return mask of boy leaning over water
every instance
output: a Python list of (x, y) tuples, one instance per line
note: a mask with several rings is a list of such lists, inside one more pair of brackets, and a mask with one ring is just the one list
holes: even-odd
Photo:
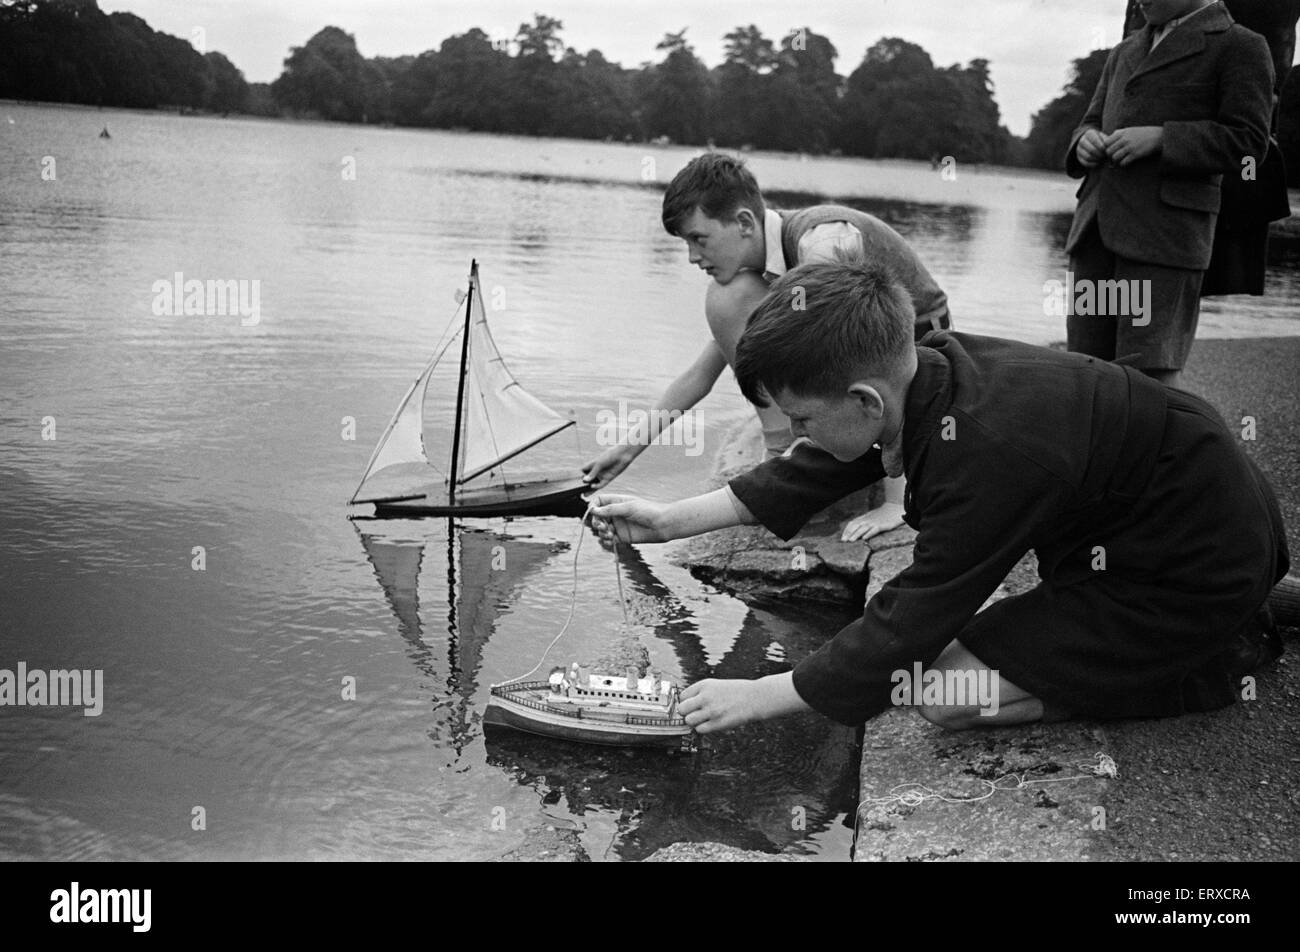
[[(787, 673), (754, 680), (703, 680), (683, 691), (680, 712), (702, 733), (810, 708), (846, 724), (857, 724), (897, 703), (898, 673), (925, 669), (993, 684), (996, 711), (946, 698), (917, 705), (927, 720), (955, 729), (1081, 716), (1100, 718), (1168, 715), (1218, 708), (1236, 700), (1241, 676), (1282, 651), (1261, 607), (1290, 564), (1282, 522), (1271, 488), (1207, 402), (1166, 387), (1128, 366), (990, 337), (936, 330), (913, 343), (911, 301), (880, 271), (856, 263), (800, 265), (774, 283), (737, 344), (735, 370), (743, 393), (755, 403), (773, 402), (790, 418), (795, 434), (812, 440), (709, 493), (665, 505), (610, 493), (597, 496), (597, 530), (630, 542), (664, 541), (733, 525), (761, 523), (786, 540), (827, 504), (885, 475), (907, 475), (906, 522), (918, 531), (912, 565), (868, 601), (862, 616)], [(1017, 561), (1034, 548), (1042, 581), (1036, 588), (979, 610)], [(805, 308), (790, 307), (797, 291)]]
[[(675, 176), (664, 195), (662, 217), (666, 232), (687, 242), (689, 261), (714, 278), (706, 293), (705, 313), (711, 336), (697, 360), (671, 383), (651, 412), (647, 432), (629, 433), (624, 444), (609, 448), (584, 466), (585, 478), (598, 489), (622, 472), (659, 434), (659, 422), (686, 412), (706, 396), (724, 369), (734, 364), (736, 343), (753, 308), (766, 296), (769, 283), (796, 264), (850, 255), (889, 269), (906, 289), (916, 312), (915, 336), (951, 325), (946, 296), (906, 241), (883, 221), (866, 213), (841, 205), (820, 205), (794, 211), (777, 211), (766, 206), (757, 182), (741, 160), (722, 153), (707, 153), (692, 160)], [(885, 481), (885, 504), (849, 521), (842, 534), (845, 540), (863, 539), (902, 525), (904, 487), (901, 479)], [(757, 408), (768, 458), (785, 452), (794, 438), (787, 419), (774, 407)]]

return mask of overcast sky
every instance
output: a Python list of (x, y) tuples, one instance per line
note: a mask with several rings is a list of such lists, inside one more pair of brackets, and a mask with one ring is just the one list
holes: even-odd
[(207, 48), (225, 53), (250, 81), (269, 82), (278, 76), (291, 46), (302, 45), (322, 27), (333, 24), (354, 35), (363, 56), (415, 54), (438, 47), (443, 39), (477, 25), (494, 38), (509, 38), (538, 11), (561, 21), (563, 42), (583, 52), (593, 48), (629, 68), (662, 56), (653, 49), (664, 33), (688, 27), (687, 38), (710, 67), (722, 59), (723, 35), (738, 25), (754, 23), (773, 41), (802, 26), (827, 36), (840, 52), (836, 70), (845, 76), (857, 66), (867, 48), (883, 36), (898, 36), (923, 46), (940, 67), (981, 57), (989, 60), (1004, 123), (1017, 135), (1027, 134), (1031, 114), (1057, 95), (1066, 81), (1070, 62), (1095, 48), (1113, 45), (1121, 36), (1125, 0), (820, 0), (798, 4), (785, 0), (408, 0), (99, 0), (104, 11), (129, 11), (145, 19), (153, 28), (191, 40), (196, 28), (203, 29)]

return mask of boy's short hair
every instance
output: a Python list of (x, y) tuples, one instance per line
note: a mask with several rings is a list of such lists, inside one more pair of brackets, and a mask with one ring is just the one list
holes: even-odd
[(668, 187), (663, 200), (662, 221), (668, 234), (678, 237), (687, 220), (698, 206), (708, 218), (722, 219), (742, 207), (750, 209), (759, 221), (763, 221), (765, 206), (756, 180), (740, 158), (716, 152), (699, 155), (676, 174)]
[(751, 315), (736, 348), (735, 375), (744, 396), (757, 406), (768, 407), (771, 397), (784, 390), (796, 395), (825, 397), (842, 396), (853, 382), (868, 376), (891, 379), (906, 366), (914, 341), (914, 307), (904, 287), (883, 267), (844, 257), (834, 261), (803, 264), (785, 273), (771, 285), (768, 294)]

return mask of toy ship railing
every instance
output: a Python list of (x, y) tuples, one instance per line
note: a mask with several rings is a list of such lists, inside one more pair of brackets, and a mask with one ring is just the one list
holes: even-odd
[[(516, 696), (514, 690), (529, 690), (550, 689), (550, 682), (531, 682), (517, 683), (507, 686), (492, 686), (489, 693), (520, 705), (550, 714), (558, 714), (565, 717), (582, 718), (583, 714), (581, 708), (570, 710)], [(670, 726), (681, 726), (685, 724), (684, 717), (644, 716), (629, 714), (625, 716), (625, 723), (630, 725), (655, 727)]]
[(626, 723), (630, 725), (649, 726), (681, 726), (685, 724), (684, 718), (663, 716), (645, 717), (630, 714), (626, 716)]
[(549, 690), (550, 684), (546, 681), (533, 681), (529, 682), (508, 682), (504, 684), (491, 686), (490, 693), (495, 696), (508, 697), (515, 691), (524, 690)]
[[(544, 712), (569, 717), (580, 718), (581, 710), (565, 710), (517, 696), (505, 688), (491, 687), (491, 694), (504, 698), (516, 704)], [(549, 684), (545, 682), (533, 682), (513, 685), (518, 689), (533, 690), (543, 688), (549, 689)]]

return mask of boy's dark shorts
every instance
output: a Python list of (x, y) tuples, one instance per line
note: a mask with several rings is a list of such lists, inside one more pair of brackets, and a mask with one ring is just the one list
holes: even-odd
[[(975, 616), (957, 637), (979, 660), (1052, 708), (1095, 718), (1165, 716), (1226, 706), (1240, 693), (1240, 672), (1231, 669), (1237, 646), (1258, 622), (1255, 615), (1290, 564), (1277, 500), (1263, 475), (1238, 446), (1214, 410), (1199, 397), (1169, 389), (1165, 428), (1149, 481), (1135, 500), (1116, 503), (1108, 517), (1061, 558), (1040, 567), (1045, 580), (1030, 592), (1001, 600)], [(1105, 548), (1106, 570), (1094, 570), (1094, 545)]]
[(1184, 367), (1194, 339), (1199, 317), (1200, 291), (1205, 272), (1144, 263), (1114, 254), (1103, 245), (1095, 220), (1070, 255), (1070, 269), (1076, 282), (1087, 281), (1095, 289), (1101, 281), (1141, 282), (1142, 298), (1148, 308), (1145, 314), (1067, 315), (1067, 346), (1069, 350), (1109, 361), (1136, 355), (1134, 366), (1144, 370), (1180, 370)]

